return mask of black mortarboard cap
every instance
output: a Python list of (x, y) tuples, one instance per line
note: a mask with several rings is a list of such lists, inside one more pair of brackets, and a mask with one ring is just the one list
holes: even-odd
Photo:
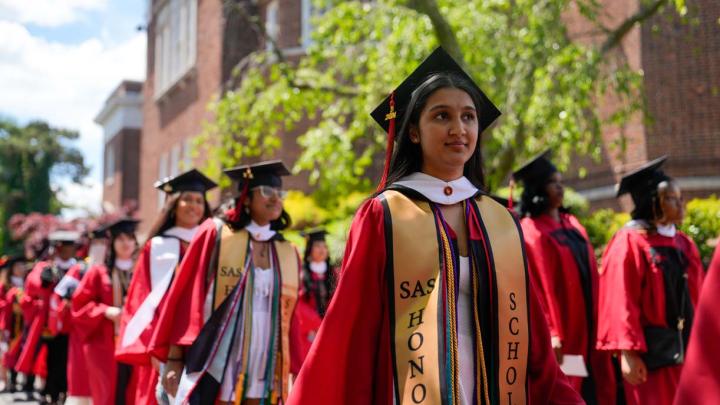
[[(472, 79), (450, 55), (443, 48), (438, 47), (393, 91), (397, 123), (402, 123), (404, 114), (412, 97), (413, 92), (433, 74), (440, 73), (453, 73), (467, 79), (475, 88), (479, 94), (481, 104), (478, 116), (480, 133), (488, 127), (502, 114)], [(391, 96), (387, 96), (382, 102), (371, 114), (374, 119), (384, 130), (388, 132), (390, 120), (386, 119), (391, 110), (390, 105)]]
[(24, 261), (25, 259), (24, 255), (23, 255), (15, 254), (17, 255), (13, 255), (3, 256), (0, 260), (0, 269), (9, 268), (10, 268), (16, 263)]
[(104, 225), (99, 225), (87, 233), (88, 238), (93, 239), (101, 239), (106, 237), (107, 235), (107, 224), (102, 224)]
[(52, 244), (66, 244), (64, 245), (72, 244), (76, 244), (79, 240), (81, 236), (79, 232), (73, 231), (62, 230), (60, 231), (54, 231), (48, 235), (48, 241)]
[(258, 163), (239, 166), (223, 170), (229, 177), (238, 182), (238, 186), (242, 190), (247, 183), (248, 189), (263, 185), (274, 187), (282, 187), (282, 176), (290, 175), (290, 172), (281, 160), (272, 160)]
[(661, 182), (670, 179), (660, 168), (667, 159), (667, 156), (663, 156), (645, 164), (638, 168), (624, 175), (621, 179), (617, 187), (617, 197), (630, 192), (632, 198), (635, 202), (639, 201), (646, 195), (650, 194)]
[(203, 193), (217, 186), (218, 185), (201, 172), (196, 169), (192, 169), (183, 173), (173, 177), (167, 177), (158, 181), (154, 184), (155, 188), (159, 189), (169, 194), (185, 191), (191, 191)]
[(134, 234), (138, 224), (140, 221), (136, 219), (130, 218), (120, 218), (106, 226), (106, 231), (110, 233), (111, 236), (116, 236), (122, 233), (129, 234)]
[(545, 183), (550, 176), (557, 171), (556, 167), (550, 160), (551, 153), (549, 149), (532, 158), (513, 173), (513, 178), (517, 181), (522, 181), (525, 187), (541, 185), (537, 183)]
[(302, 232), (303, 236), (307, 238), (308, 242), (321, 241), (325, 241), (326, 239), (327, 231), (323, 228), (316, 228), (314, 229), (309, 230)]

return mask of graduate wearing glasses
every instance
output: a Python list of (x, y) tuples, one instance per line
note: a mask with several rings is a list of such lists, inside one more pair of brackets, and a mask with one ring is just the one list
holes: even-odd
[(209, 403), (274, 404), (287, 397), (289, 385), (289, 374), (299, 369), (299, 364), (290, 364), (294, 348), (290, 336), (299, 286), (300, 260), (296, 248), (282, 237), (281, 231), (290, 225), (290, 217), (283, 208), (282, 177), (290, 173), (281, 161), (269, 161), (225, 170), (226, 174), (238, 182), (241, 193), (234, 206), (220, 218), (207, 219), (201, 226), (188, 249), (176, 275), (176, 279), (168, 293), (151, 345), (154, 355), (168, 363), (162, 381), (167, 392), (175, 397), (175, 403)]

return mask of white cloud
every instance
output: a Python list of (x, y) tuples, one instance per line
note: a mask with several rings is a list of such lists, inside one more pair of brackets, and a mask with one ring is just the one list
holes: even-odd
[(71, 205), (71, 208), (66, 208), (62, 210), (62, 216), (68, 220), (76, 218), (97, 215), (101, 213), (100, 201), (102, 197), (102, 183), (95, 179), (89, 179), (81, 185), (65, 180), (58, 184), (58, 196), (59, 200), (67, 204)]
[(82, 17), (83, 13), (88, 11), (103, 10), (107, 5), (107, 0), (0, 0), (0, 14), (6, 20), (23, 23), (31, 23), (39, 26), (50, 27), (55, 27), (74, 22), (78, 20)]
[[(0, 78), (0, 113), (22, 120), (39, 119), (48, 121), (51, 125), (79, 130), (81, 138), (77, 145), (82, 151), (88, 165), (92, 166), (92, 181), (99, 183), (101, 174), (103, 137), (101, 129), (92, 121), (111, 92), (123, 79), (143, 80), (145, 73), (145, 52), (146, 40), (145, 33), (139, 32), (126, 41), (110, 47), (94, 37), (79, 44), (64, 44), (33, 36), (24, 26), (18, 23), (0, 21)], [(101, 200), (98, 194), (95, 204), (98, 208)]]

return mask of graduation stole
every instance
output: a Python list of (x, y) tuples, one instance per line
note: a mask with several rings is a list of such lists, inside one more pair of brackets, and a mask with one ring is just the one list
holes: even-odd
[[(268, 354), (265, 369), (266, 392), (272, 393), (270, 399), (274, 404), (281, 396), (285, 402), (288, 393), (288, 377), (290, 373), (290, 350), (289, 333), (291, 320), (298, 294), (299, 274), (300, 267), (299, 258), (294, 248), (288, 241), (271, 241), (271, 258), (276, 276), (273, 284), (271, 313), (272, 325), (271, 338), (264, 350)], [(253, 285), (253, 272), (251, 268), (250, 241), (249, 233), (245, 230), (234, 231), (224, 224), (219, 232), (220, 244), (213, 293), (213, 310), (217, 310), (231, 294), (236, 286), (245, 278), (244, 286)], [(252, 289), (245, 288), (237, 293), (241, 294), (239, 311), (241, 311), (237, 327), (241, 329), (241, 369), (236, 386), (236, 402), (240, 402), (247, 387), (246, 374), (249, 361), (250, 342), (252, 319)]]
[[(459, 294), (460, 268), (448, 228), (437, 205), (421, 200), (412, 200), (399, 191), (387, 190), (380, 197), (384, 207), (387, 262), (386, 276), (389, 297), (395, 404), (436, 404), (457, 405), (460, 400), (457, 323), (457, 298)], [(509, 211), (489, 198), (481, 198), (464, 201), (469, 234), (473, 310), (471, 322), (475, 331), (473, 345), (474, 353), (475, 387), (465, 387), (465, 392), (472, 392), (471, 403), (496, 404), (527, 404), (527, 370), (529, 346), (529, 318), (527, 269), (519, 226)], [(477, 304), (488, 298), (480, 296), (482, 282), (488, 285), (490, 308)], [(491, 330), (481, 330), (484, 323)]]

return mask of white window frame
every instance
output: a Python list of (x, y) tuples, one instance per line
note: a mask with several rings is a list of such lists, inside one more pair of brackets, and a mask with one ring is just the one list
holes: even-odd
[(170, 153), (169, 172), (169, 176), (177, 176), (180, 172), (181, 144), (177, 143), (171, 147)]
[[(278, 19), (278, 11), (279, 9), (277, 0), (272, 0), (267, 6), (265, 12), (265, 29), (267, 36), (277, 43), (280, 35), (280, 30), (281, 28)], [(272, 51), (272, 43), (270, 40), (266, 40), (266, 51)]]
[(197, 35), (197, 0), (167, 0), (156, 13), (155, 22), (155, 59), (154, 64), (155, 70), (154, 95), (157, 100), (170, 90), (192, 70), (196, 63)]
[(104, 169), (105, 167), (104, 180), (105, 185), (109, 186), (114, 184), (116, 168), (116, 154), (114, 146), (111, 144), (106, 144), (105, 149), (105, 162)]

